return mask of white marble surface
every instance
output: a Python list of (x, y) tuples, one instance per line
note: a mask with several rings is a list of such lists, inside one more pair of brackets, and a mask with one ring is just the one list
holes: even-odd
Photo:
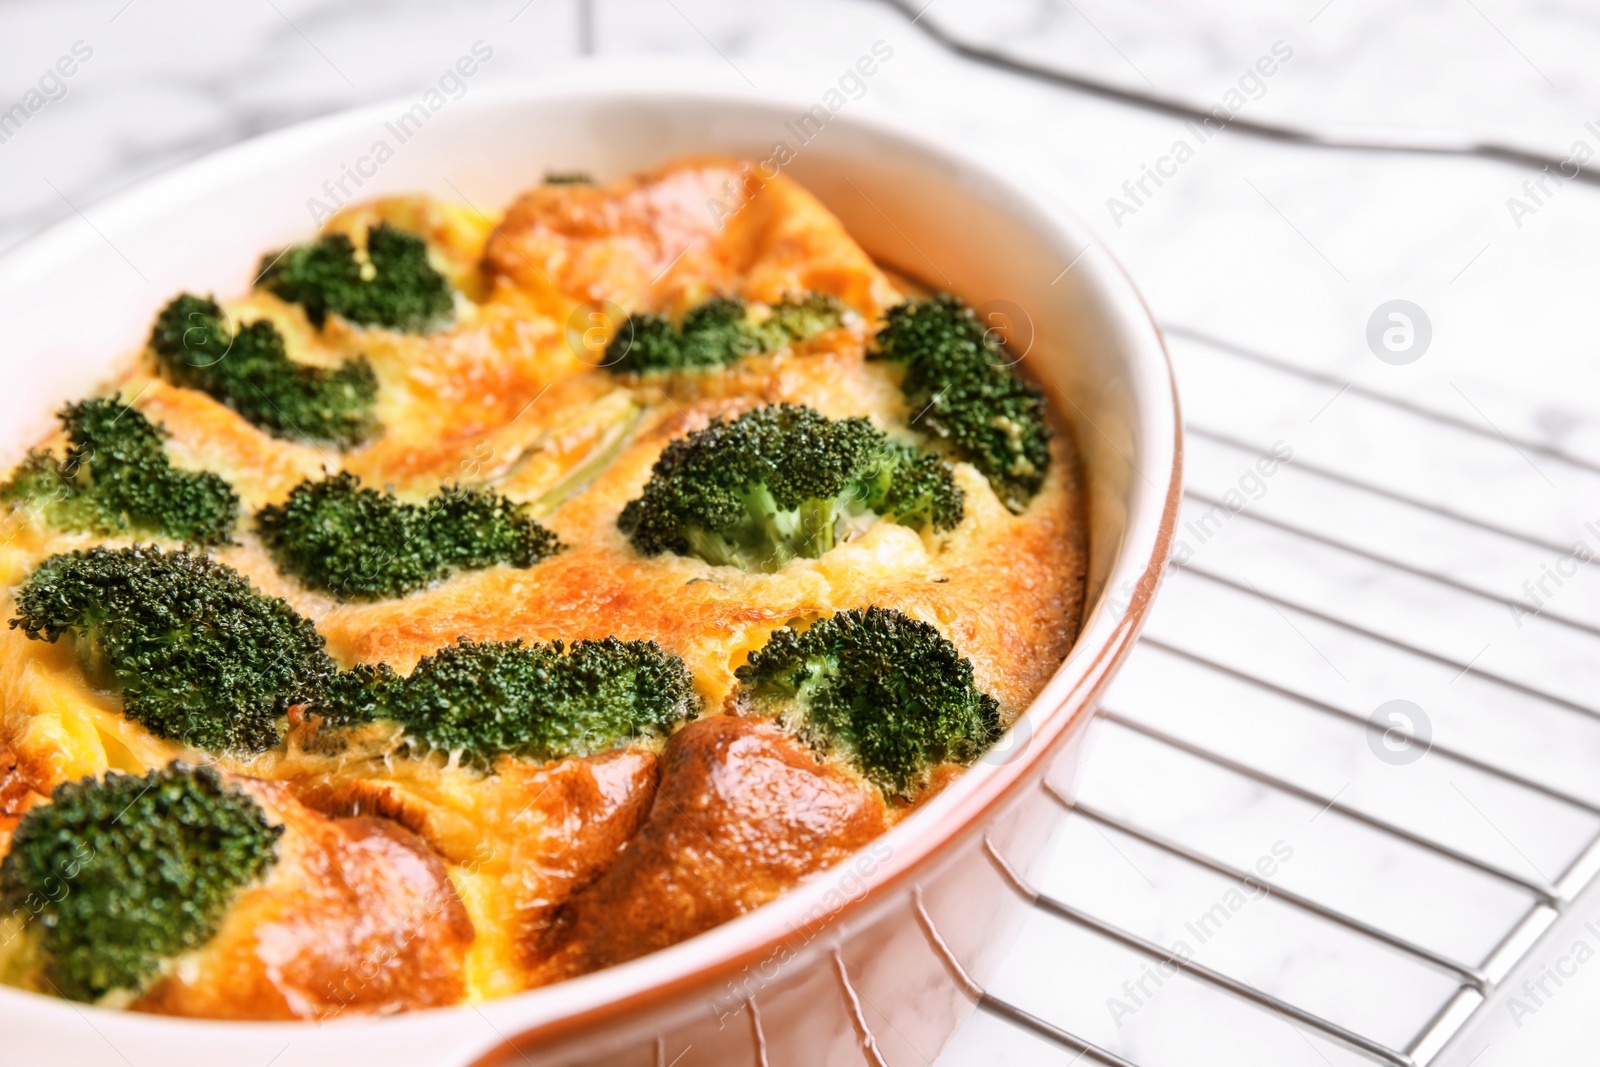
[[(302, 0), (0, 0), (0, 111), (21, 100), (78, 41), (93, 54), (0, 150), (0, 250), (58, 219), (93, 224), (95, 201), (171, 165), (264, 131), (361, 103), (418, 93), (479, 39), (495, 51), (468, 91), (517, 79), (555, 78), (585, 53), (689, 57), (737, 82), (826, 86), (874, 40), (889, 41), (896, 54), (856, 107), (902, 116), (981, 148), (1087, 216), (1124, 260), (1163, 321), (1209, 332), (1461, 418), (1600, 460), (1600, 370), (1592, 311), (1599, 282), (1600, 189), (1568, 182), (1534, 202), (1522, 188), (1530, 172), (1488, 161), (1315, 151), (1222, 134), (1207, 143), (1134, 213), (1115, 219), (1106, 204), (1186, 133), (1175, 120), (975, 66), (942, 52), (889, 6), (869, 0), (754, 4), (712, 0), (492, 0), (448, 5), (402, 0), (340, 4)], [(1423, 0), (1403, 6), (1371, 0), (1238, 1), (1228, 8), (1167, 0), (935, 0), (921, 17), (1026, 57), (1209, 108), (1276, 44), (1292, 52), (1242, 112), (1254, 118), (1396, 137), (1489, 139), (1565, 156), (1600, 117), (1600, 12), (1578, 0)], [(1376, 480), (1411, 481), (1564, 542), (1600, 516), (1597, 480), (1480, 440), (1426, 466), (1416, 457), (1366, 447), (1378, 416), (1343, 398), (1317, 419), (1333, 390), (1273, 390), (1196, 345), (1179, 346), (1179, 369), (1192, 412), (1358, 466)], [(1600, 964), (1582, 970), (1547, 1007), (1516, 1026), (1504, 1010), (1491, 1012), (1450, 1061), (1481, 1066), (1592, 1063)], [(1468, 655), (1489, 635), (1487, 661), (1583, 696), (1597, 691), (1586, 650), (1441, 608), (1409, 625), (1410, 592), (1381, 589), (1397, 599), (1368, 601), (1375, 618)], [(1433, 348), (1409, 367), (1379, 363), (1362, 339), (1372, 309), (1397, 296), (1419, 303), (1434, 324)], [(1068, 1063), (980, 1016), (947, 1052), (941, 1063)], [(1159, 1060), (1162, 1040), (1215, 1010), (1173, 1003), (1170, 1016), (1142, 1018), (1144, 1048)], [(1196, 446), (1195, 476), (1225, 487), (1244, 460)], [(1371, 991), (1324, 989), (1306, 986), (1330, 1013), (1365, 1010)], [(1490, 575), (1508, 596), (1539, 561), (1531, 556)], [(1206, 559), (1272, 553), (1230, 534)], [(1044, 965), (1020, 950), (1009, 980), (1025, 989)], [(1600, 597), (1592, 588), (1569, 594), (1572, 611), (1595, 619)], [(1600, 755), (1568, 744), (1568, 773), (1582, 777)], [(1286, 958), (1272, 966), (1291, 983), (1316, 960)], [(1322, 1062), (1324, 1051), (1295, 1044), (1280, 1062)], [(1170, 626), (1183, 628), (1182, 584), (1175, 581)], [(1186, 913), (1149, 905), (1155, 927)], [(1506, 202), (1514, 196), (1538, 209), (1515, 220)], [(1542, 853), (1513, 827), (1511, 851)], [(1418, 530), (1421, 559), (1443, 550)], [(1330, 764), (1322, 748), (1300, 753), (1319, 769)], [(1078, 990), (1101, 1012), (1102, 989)], [(1122, 690), (1138, 697), (1139, 664)], [(1349, 519), (1330, 502), (1325, 522)], [(1490, 563), (1463, 554), (1455, 568)], [(1085, 891), (1118, 895), (1109, 881)]]

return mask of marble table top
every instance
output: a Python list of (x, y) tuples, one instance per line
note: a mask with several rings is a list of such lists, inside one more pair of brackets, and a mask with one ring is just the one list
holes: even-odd
[[(60, 219), (93, 225), (95, 201), (175, 164), (265, 131), (353, 106), (421, 92), (477, 41), (494, 52), (468, 90), (516, 81), (559, 79), (588, 56), (681, 59), (758, 88), (825, 87), (874, 41), (888, 42), (895, 55), (852, 107), (915, 121), (984, 152), (1085, 216), (1128, 267), (1162, 321), (1189, 336), (1211, 335), (1459, 420), (1600, 462), (1600, 371), (1593, 315), (1599, 283), (1600, 187), (1531, 168), (1476, 157), (1311, 149), (1227, 131), (1203, 140), (1174, 116), (998, 71), (948, 53), (891, 4), (877, 0), (815, 0), (753, 4), (722, 0), (473, 0), (445, 5), (416, 0), (234, 0), (8, 0), (0, 5), (0, 252)], [(920, 20), (965, 40), (1132, 92), (1338, 137), (1427, 145), (1490, 142), (1567, 161), (1600, 154), (1600, 9), (1574, 0), (1515, 5), (1504, 0), (1237, 0), (1225, 7), (1154, 0), (915, 0)], [(1482, 1067), (1592, 1063), (1600, 966), (1580, 971), (1535, 1017), (1520, 1017), (1497, 1005), (1439, 1062)], [(1564, 544), (1600, 518), (1596, 485), (1518, 461), (1507, 441), (1509, 471), (1483, 484)], [(1364, 336), (1375, 308), (1399, 298), (1423, 308), (1433, 332), (1428, 357), (1401, 366), (1376, 359)], [(994, 1044), (994, 1020), (976, 1020), (951, 1043), (939, 1063), (1069, 1063), (1060, 1050)], [(1253, 386), (1228, 394), (1201, 355), (1178, 356), (1182, 383), (1217, 420), (1265, 410)], [(1353, 423), (1297, 421), (1291, 429), (1311, 450), (1350, 448)], [(1591, 585), (1573, 604), (1595, 619), (1600, 599)], [(1019, 952), (1013, 981), (1026, 985), (1033, 963)], [(1325, 1059), (1315, 1047), (1296, 1063)]]

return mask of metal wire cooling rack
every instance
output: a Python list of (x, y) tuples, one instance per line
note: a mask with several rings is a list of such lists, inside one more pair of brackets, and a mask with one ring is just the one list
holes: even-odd
[(1188, 472), (1179, 556), (1136, 655), (1110, 693), (1074, 800), (1047, 784), (1065, 812), (1060, 842), (1030, 883), (991, 845), (988, 858), (1031, 908), (1021, 939), (992, 986), (979, 990), (922, 915), (931, 946), (981, 1009), (941, 1062), (1092, 1063), (1146, 1067), (1180, 1063), (1374, 1063), (1426, 1067), (1600, 870), (1600, 708), (1591, 703), (1600, 651), (1600, 574), (1557, 531), (1576, 529), (1564, 509), (1600, 490), (1600, 466), (1581, 457), (1179, 328), (1168, 328), (1186, 409)]

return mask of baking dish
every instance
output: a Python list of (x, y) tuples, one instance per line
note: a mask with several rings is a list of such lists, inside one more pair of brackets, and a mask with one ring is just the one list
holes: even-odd
[[(879, 262), (999, 316), (1071, 427), (1083, 457), (1090, 505), (1090, 563), (1087, 622), (1070, 657), (998, 747), (949, 788), (862, 853), (762, 909), (670, 949), (595, 975), (481, 1005), (319, 1025), (211, 1023), (115, 1013), (0, 988), (0, 1027), (7, 1064), (274, 1063), (275, 1067), (382, 1062), (390, 1067), (537, 1064), (903, 1063), (931, 1061), (1003, 949), (1024, 905), (1001, 874), (1005, 864), (1025, 874), (1058, 820), (1041, 780), (1066, 790), (1095, 701), (1132, 646), (1164, 567), (1179, 498), (1181, 449), (1176, 400), (1160, 334), (1130, 281), (1082, 223), (958, 147), (815, 100), (716, 88), (685, 72), (612, 72), (600, 86), (523, 87), (450, 100), (398, 146), (391, 125), (411, 100), (343, 114), (265, 136), (181, 168), (55, 227), (0, 260), (0, 350), (12, 369), (0, 402), (0, 461), (14, 463), (62, 401), (90, 389), (141, 338), (155, 309), (177, 290), (235, 292), (247, 286), (259, 251), (305, 237), (331, 202), (420, 190), (492, 213), (547, 171), (586, 171), (604, 180), (686, 153), (718, 153), (767, 162), (814, 191)], [(376, 164), (372, 147), (382, 138), (395, 149)]]

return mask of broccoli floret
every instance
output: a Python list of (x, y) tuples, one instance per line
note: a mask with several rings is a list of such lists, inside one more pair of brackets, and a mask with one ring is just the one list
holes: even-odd
[(562, 549), (556, 536), (528, 515), (526, 507), (483, 488), (448, 486), (422, 506), (400, 502), (393, 493), (362, 486), (357, 475), (341, 472), (319, 481), (306, 480), (297, 485), (283, 504), (265, 506), (255, 516), (260, 535), (282, 568), (309, 586), (345, 597), (376, 599), (405, 595), (455, 571), (481, 569), (501, 563), (527, 568)]
[(846, 306), (832, 294), (813, 292), (798, 298), (787, 298), (772, 306), (769, 317), (754, 328), (764, 340), (763, 351), (772, 351), (785, 343), (806, 340), (827, 330), (838, 328), (844, 323)]
[(66, 407), (58, 414), (69, 440), (64, 459), (42, 450), (31, 451), (0, 490), (0, 501), (38, 508), (46, 522), (59, 529), (106, 535), (131, 532), (202, 544), (227, 542), (235, 523), (240, 501), (231, 486), (215, 473), (174, 469), (163, 445), (167, 432), (116, 396), (87, 399)]
[(362, 326), (379, 326), (406, 332), (420, 332), (449, 323), (455, 303), (449, 282), (428, 261), (426, 244), (421, 238), (381, 222), (369, 228), (364, 253), (343, 233), (330, 233), (307, 245), (296, 246), (263, 259), (258, 283), (284, 300), (302, 305), (310, 321), (320, 329), (331, 312)]
[(387, 664), (356, 663), (352, 668), (339, 672), (329, 680), (314, 708), (324, 725), (331, 727), (353, 726), (372, 722), (382, 718), (382, 700), (402, 678)]
[(212, 299), (182, 294), (167, 305), (158, 317), (149, 344), (162, 370), (175, 384), (203, 391), (239, 413), (249, 422), (276, 437), (330, 442), (348, 448), (374, 435), (378, 429), (374, 411), (378, 382), (370, 364), (363, 358), (347, 361), (332, 369), (293, 361), (288, 357), (282, 335), (270, 321), (259, 320), (245, 324), (234, 334), (220, 307)]
[(789, 343), (803, 340), (841, 324), (845, 308), (834, 296), (814, 292), (798, 300), (786, 300), (773, 307), (766, 318), (758, 322), (742, 300), (716, 297), (690, 310), (676, 329), (666, 317), (645, 313), (632, 315), (625, 321), (607, 347), (605, 365), (616, 373), (701, 369), (727, 365), (746, 355), (772, 352)]
[(802, 630), (781, 629), (735, 673), (745, 687), (745, 699), (753, 709), (774, 714), (822, 755), (838, 752), (853, 762), (864, 775), (890, 796), (910, 797), (927, 783), (931, 770), (942, 763), (970, 764), (1000, 736), (997, 701), (975, 687), (971, 663), (934, 627), (893, 610), (871, 607), (864, 611), (844, 611)]
[(316, 697), (334, 668), (313, 625), (284, 601), (258, 592), (239, 572), (197, 553), (137, 545), (114, 549), (103, 546), (52, 556), (38, 566), (18, 591), (12, 628), (20, 627), (29, 638), (51, 642), (71, 633), (87, 676), (95, 685), (121, 693), (124, 715), (158, 735), (204, 751), (255, 753), (279, 743), (278, 722), (290, 706)]
[(253, 798), (226, 783), (214, 770), (176, 763), (141, 776), (109, 772), (103, 780), (86, 779), (57, 786), (49, 804), (35, 807), (21, 819), (0, 869), (0, 907), (26, 921), (29, 935), (36, 938), (44, 981), (61, 995), (76, 1001), (94, 1001), (114, 990), (140, 991), (158, 972), (164, 962), (204, 944), (216, 933), (238, 890), (259, 882), (276, 862), (276, 842), (282, 832)]
[(541, 761), (608, 751), (632, 739), (663, 736), (680, 722), (696, 717), (701, 703), (682, 659), (665, 654), (655, 642), (610, 639), (528, 645), (519, 641), (477, 643), (463, 639), (421, 660), (411, 674), (402, 677), (385, 668), (368, 669), (360, 684), (331, 688), (325, 716), (330, 723), (345, 724), (371, 720), (397, 722), (414, 742), (424, 749), (448, 753), (473, 766), (489, 769), (500, 754)]
[(959, 299), (946, 294), (925, 300), (914, 300), (889, 309), (871, 358), (896, 361), (906, 366), (902, 389), (913, 412), (913, 425), (949, 442), (954, 451), (985, 475), (1005, 505), (1016, 513), (1022, 511), (1043, 483), (1051, 460), (1049, 445), (1051, 436), (1043, 390), (1017, 373), (1000, 342)]
[(706, 428), (670, 443), (658, 459), (641, 496), (624, 506), (618, 525), (643, 555), (671, 552), (755, 571), (775, 571), (796, 556), (817, 558), (855, 527), (877, 515), (910, 526), (931, 525), (937, 532), (955, 527), (964, 515), (964, 495), (946, 464), (936, 456), (891, 441), (862, 417), (833, 421), (806, 407), (784, 403), (751, 411), (730, 422), (715, 420)]

